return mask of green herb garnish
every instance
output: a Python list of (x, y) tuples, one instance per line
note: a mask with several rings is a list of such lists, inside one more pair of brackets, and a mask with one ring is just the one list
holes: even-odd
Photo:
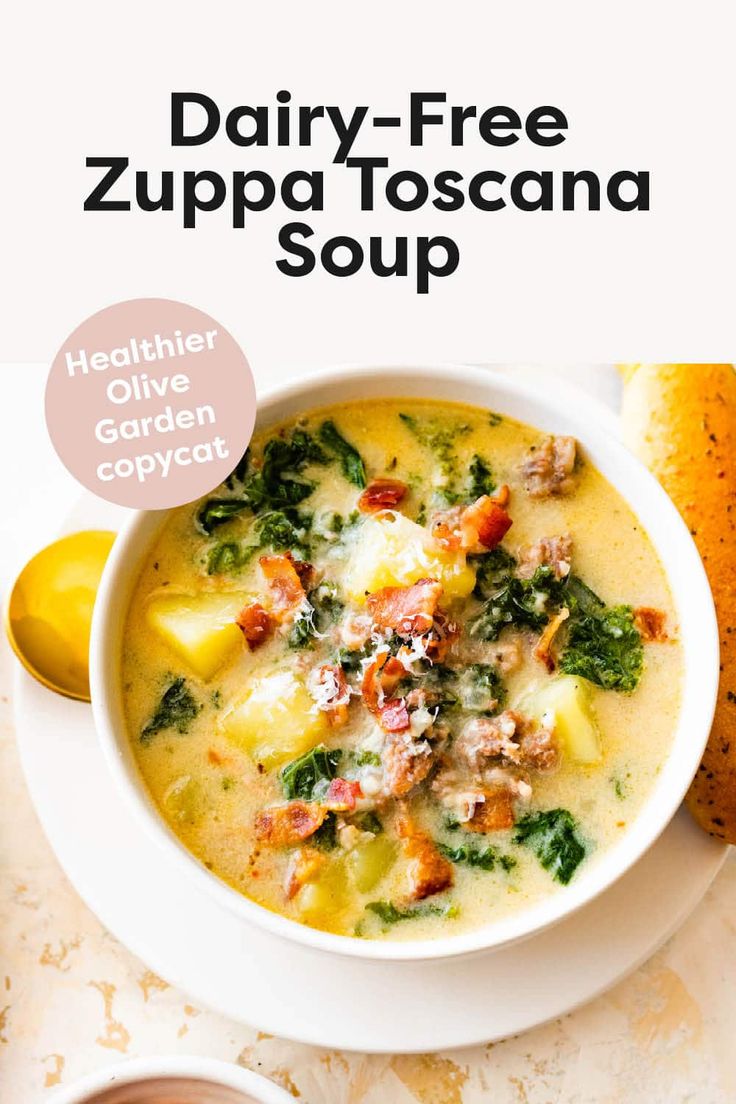
[(186, 733), (192, 720), (197, 716), (201, 707), (188, 688), (184, 677), (178, 677), (169, 686), (163, 694), (153, 716), (141, 731), (140, 742), (147, 745), (157, 733), (165, 729), (174, 729), (182, 734)]
[(336, 775), (342, 755), (342, 749), (329, 749), (324, 745), (319, 745), (282, 768), (280, 778), (284, 794), (288, 800), (297, 798), (307, 801), (315, 800), (326, 792), (330, 782)]
[(542, 865), (556, 880), (565, 885), (569, 883), (579, 865), (586, 856), (586, 846), (577, 833), (577, 823), (573, 816), (565, 809), (558, 808), (551, 810), (528, 814), (517, 822), (514, 838), (515, 842), (524, 844), (532, 849)]
[(338, 458), (343, 474), (347, 480), (362, 489), (367, 485), (365, 466), (359, 452), (340, 434), (332, 420), (327, 420), (321, 426), (318, 434), (321, 443)]

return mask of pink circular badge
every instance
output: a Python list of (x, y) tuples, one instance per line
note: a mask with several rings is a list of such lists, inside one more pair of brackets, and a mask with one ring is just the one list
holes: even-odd
[(112, 305), (90, 317), (69, 336), (53, 360), (47, 382), (45, 403), (47, 426), (54, 446), (63, 463), (79, 482), (102, 498), (127, 507), (153, 509), (173, 507), (198, 498), (220, 484), (235, 467), (250, 441), (255, 421), (255, 387), (247, 359), (233, 337), (209, 315), (189, 305), (166, 299), (136, 299)]

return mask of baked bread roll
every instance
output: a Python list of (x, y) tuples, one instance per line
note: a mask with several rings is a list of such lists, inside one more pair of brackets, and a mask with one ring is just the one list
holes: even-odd
[(736, 372), (731, 364), (642, 364), (621, 366), (625, 382), (622, 412), (625, 442), (657, 476), (685, 519), (701, 554), (713, 592), (719, 624), (721, 652), (721, 676), (715, 719), (704, 756), (686, 799), (692, 813), (700, 825), (714, 837), (736, 844)]

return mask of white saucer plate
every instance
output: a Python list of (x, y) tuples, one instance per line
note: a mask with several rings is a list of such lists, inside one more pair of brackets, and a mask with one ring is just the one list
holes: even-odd
[[(195, 882), (171, 868), (115, 788), (98, 745), (90, 707), (55, 696), (18, 669), (15, 690), (17, 736), (24, 770), (40, 820), (63, 868), (82, 898), (108, 929), (155, 972), (213, 1010), (272, 1034), (320, 1046), (367, 1052), (421, 1052), (480, 1044), (518, 1033), (566, 1013), (609, 988), (657, 950), (698, 904), (723, 862), (728, 848), (705, 835), (682, 808), (650, 851), (608, 891), (564, 921), (534, 937), (495, 952), (441, 962), (385, 964), (327, 956), (254, 929), (200, 892)], [(122, 513), (88, 495), (69, 518), (69, 528), (115, 527)]]

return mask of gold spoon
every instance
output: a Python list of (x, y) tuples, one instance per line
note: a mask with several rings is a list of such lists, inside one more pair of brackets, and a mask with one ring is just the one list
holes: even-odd
[(30, 560), (20, 573), (10, 593), (5, 610), (5, 628), (12, 649), (27, 671), (43, 685), (60, 694), (81, 701), (90, 701), (88, 657), (92, 612), (101, 575), (116, 534), (108, 531), (83, 531), (62, 538), (43, 549)]

